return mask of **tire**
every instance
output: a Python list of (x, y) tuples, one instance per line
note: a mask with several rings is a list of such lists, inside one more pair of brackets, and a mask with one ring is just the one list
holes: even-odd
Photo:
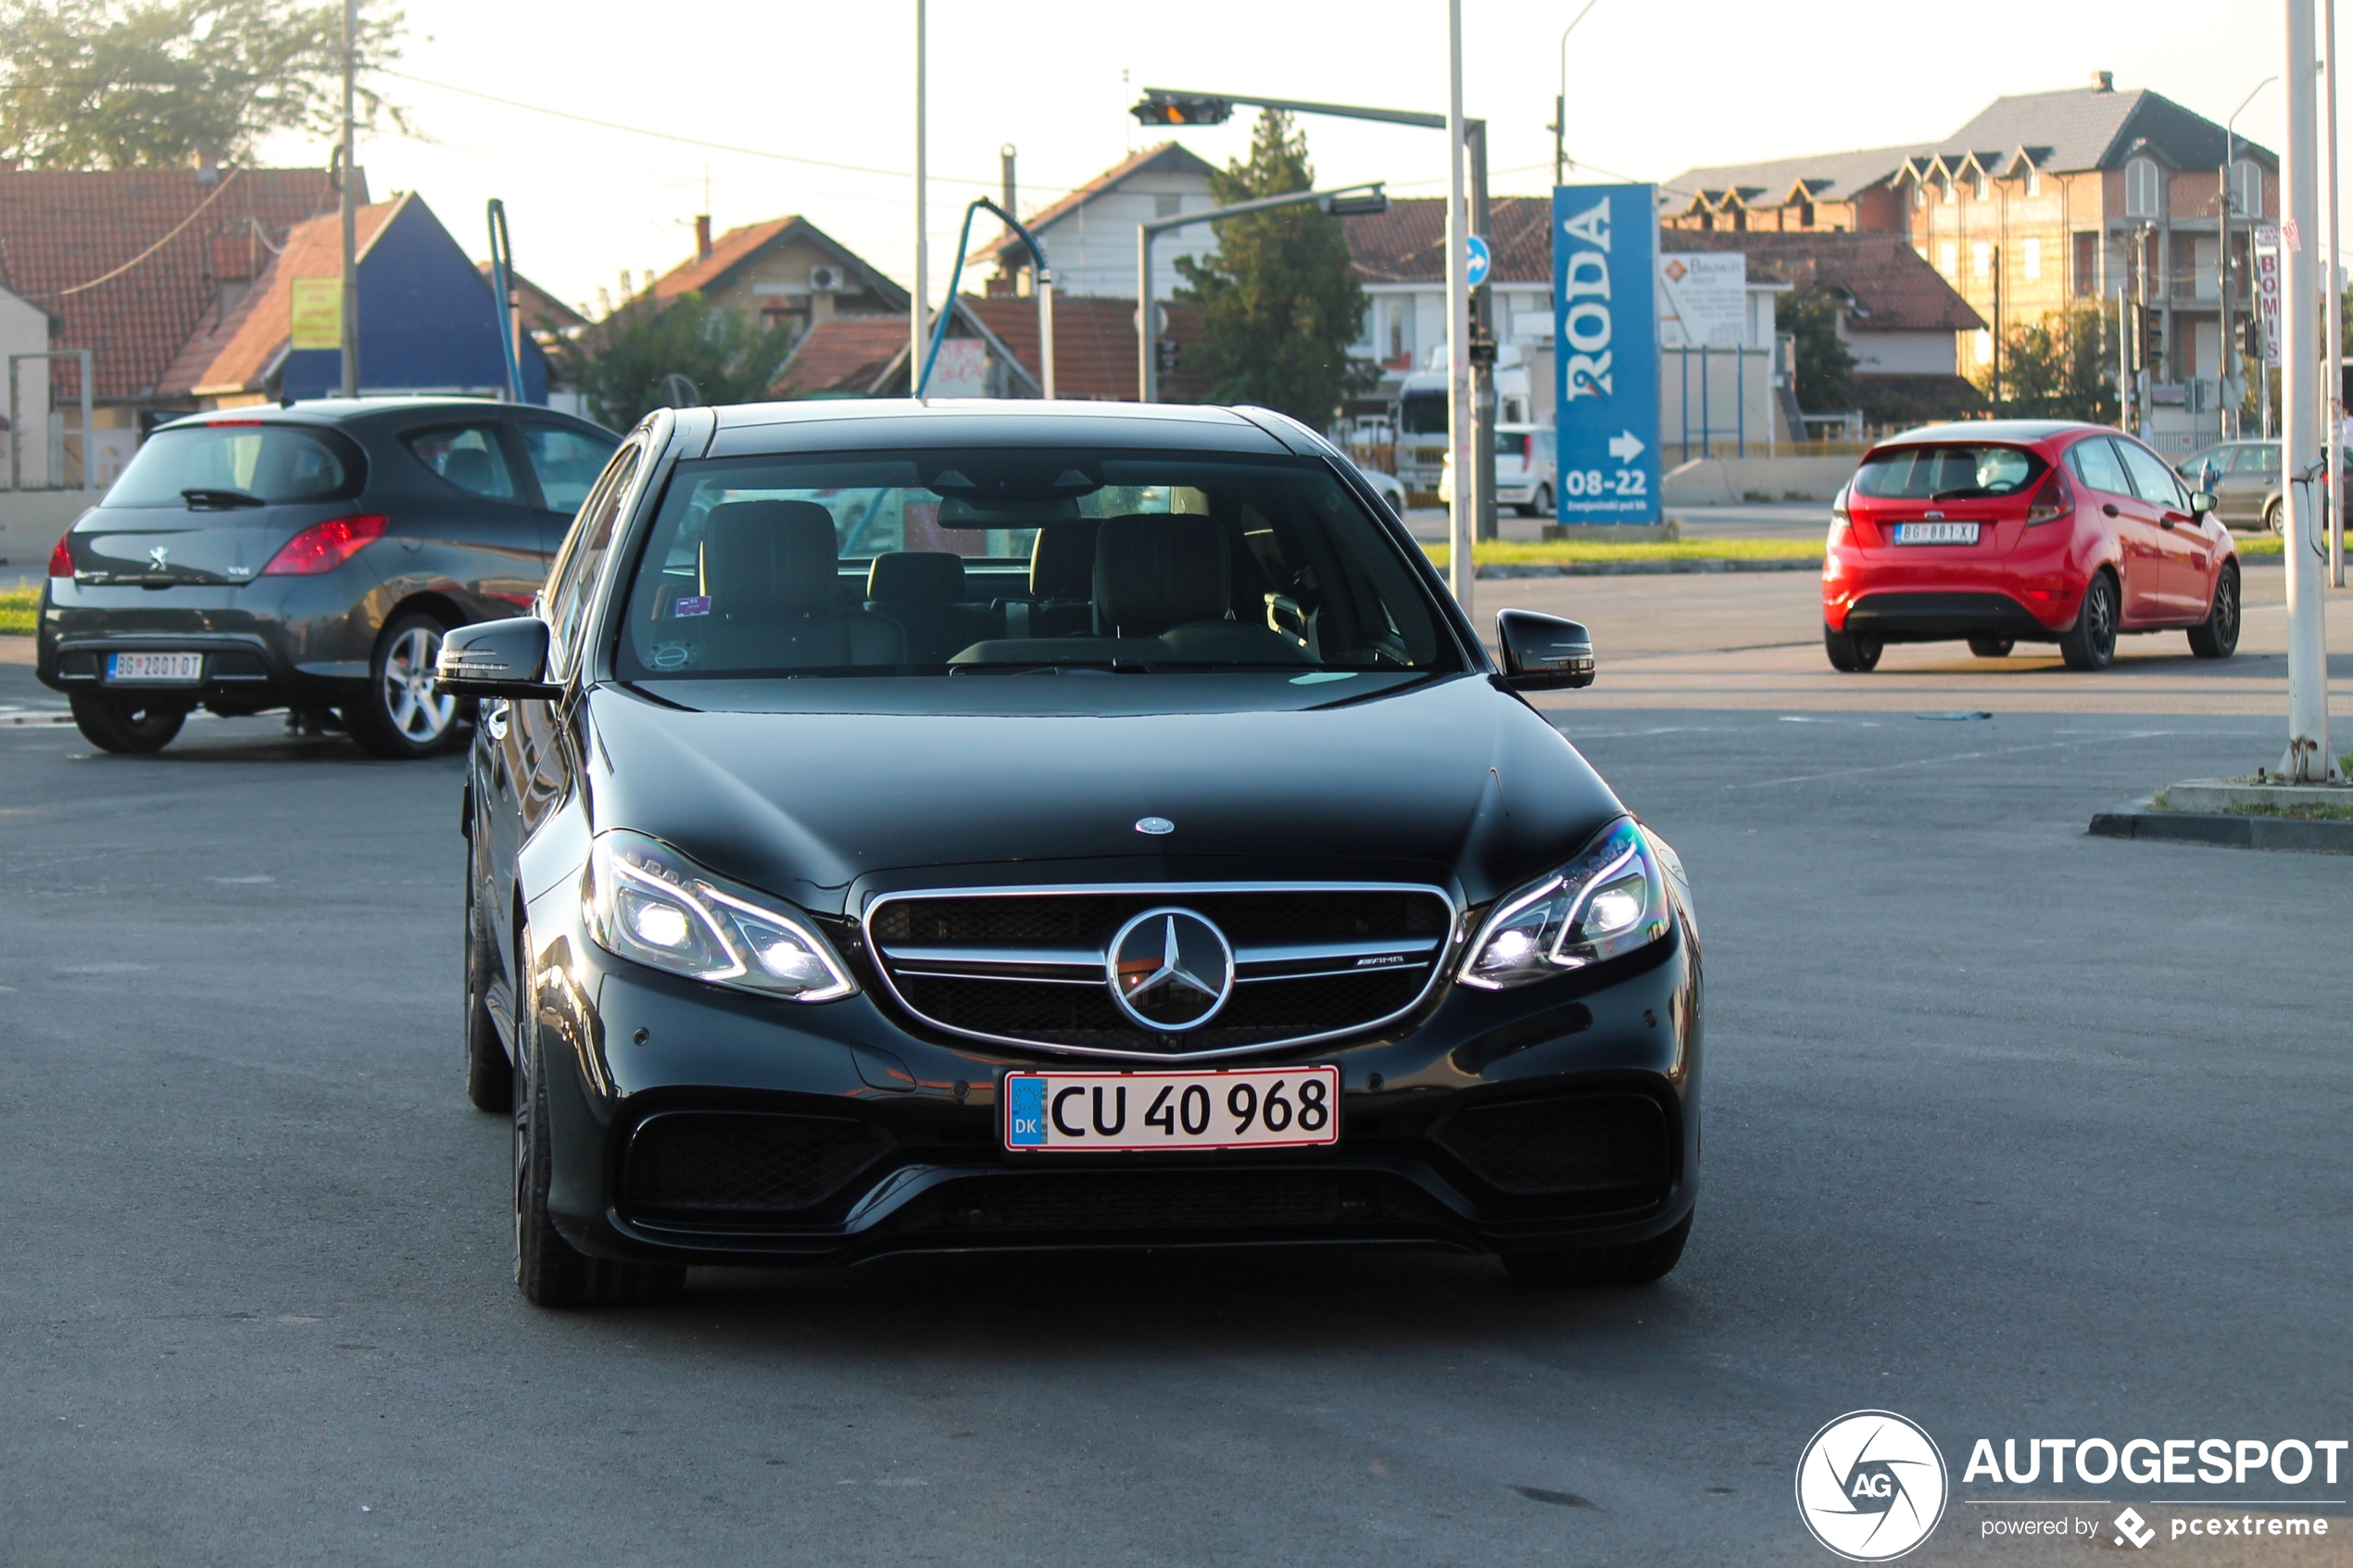
[(1985, 659), (1999, 659), (2007, 657), (2016, 646), (2013, 638), (1972, 637), (1968, 640), (1968, 646), (1974, 656)]
[(2240, 573), (2235, 562), (2226, 562), (2218, 579), (2207, 620), (2188, 629), (2188, 640), (2193, 654), (2199, 659), (2228, 659), (2234, 653), (2240, 634), (2242, 614)]
[(1875, 668), (1883, 651), (1883, 644), (1880, 638), (1865, 634), (1833, 631), (1826, 625), (1823, 633), (1826, 654), (1833, 668), (1843, 672), (1868, 672)]
[(1534, 1287), (1618, 1287), (1651, 1284), (1673, 1271), (1685, 1248), (1693, 1218), (1689, 1213), (1676, 1227), (1657, 1237), (1639, 1243), (1536, 1253), (1504, 1254), (1502, 1261), (1514, 1284)]
[(2284, 502), (2275, 498), (2267, 505), (2262, 515), (2263, 528), (2274, 535), (2284, 534)]
[(128, 755), (147, 755), (159, 751), (176, 736), (189, 711), (183, 708), (154, 706), (140, 698), (108, 692), (76, 692), (69, 695), (69, 706), (76, 726), (86, 739), (107, 752)]
[(513, 1107), (513, 1070), (491, 1017), (487, 988), (493, 947), (491, 935), (475, 896), (480, 879), (475, 873), (471, 849), (464, 933), (462, 1048), (465, 1092), (470, 1102), (480, 1111), (510, 1114)]
[(434, 694), (431, 688), (434, 666), (446, 628), (438, 619), (425, 613), (411, 613), (394, 620), (379, 636), (365, 690), (343, 706), (343, 715), (352, 738), (372, 756), (394, 760), (422, 759), (446, 750), (457, 736), (458, 699)]
[[(549, 1309), (650, 1305), (675, 1298), (684, 1290), (684, 1266), (643, 1265), (587, 1257), (573, 1248), (559, 1233), (546, 1210), (551, 1163), (547, 1075), (535, 1039), (527, 988), (518, 977), (517, 1071), (512, 1099), (513, 1276), (519, 1290), (534, 1305)], [(529, 952), (527, 933), (518, 944), (519, 951)]]
[(2065, 666), (2071, 670), (2089, 671), (2107, 668), (2112, 660), (2116, 643), (2119, 595), (2116, 578), (2105, 569), (2095, 573), (2086, 590), (2074, 624), (2058, 641)]
[(1540, 483), (1530, 501), (1518, 508), (1520, 515), (1528, 517), (1545, 517), (1553, 515), (1555, 509), (1554, 492), (1549, 484)]

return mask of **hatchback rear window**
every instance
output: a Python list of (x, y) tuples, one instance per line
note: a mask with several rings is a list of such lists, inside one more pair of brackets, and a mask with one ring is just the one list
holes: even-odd
[(1873, 498), (1933, 500), (2014, 496), (2029, 488), (2045, 472), (2045, 465), (2031, 451), (2006, 445), (1956, 444), (1892, 447), (1868, 456), (1854, 480), (1854, 494)]
[(160, 430), (148, 438), (99, 504), (105, 508), (207, 507), (337, 500), (356, 495), (365, 476), (361, 458), (340, 436), (287, 424), (222, 422)]

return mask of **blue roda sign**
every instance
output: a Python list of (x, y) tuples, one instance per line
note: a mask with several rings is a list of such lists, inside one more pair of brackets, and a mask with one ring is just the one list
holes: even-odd
[(1659, 363), (1655, 301), (1655, 188), (1646, 184), (1556, 186), (1553, 200), (1553, 230), (1558, 520), (1564, 524), (1646, 524), (1659, 521)]

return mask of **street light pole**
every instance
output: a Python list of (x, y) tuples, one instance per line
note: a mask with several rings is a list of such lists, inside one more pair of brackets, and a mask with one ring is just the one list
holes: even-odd
[(2315, 487), (2321, 469), (2312, 459), (2321, 443), (2322, 408), (2319, 398), (2314, 253), (2317, 248), (2314, 0), (2285, 0), (2286, 60), (2283, 77), (2288, 102), (2282, 182), (2285, 209), (2281, 228), (2283, 381), (2282, 428), (2289, 690), (2287, 746), (2278, 770), (2289, 782), (2324, 783), (2337, 772), (2328, 747), (2322, 563)]
[(355, 83), (359, 0), (345, 0), (343, 18), (343, 136), (339, 209), (340, 213), (342, 273), (340, 292), (341, 390), (344, 396), (357, 398), (359, 389), (356, 225), (357, 212), (357, 185)]
[(1554, 135), (1554, 185), (1565, 184), (1566, 47), (1568, 36), (1599, 0), (1587, 0), (1586, 4), (1559, 36), (1559, 92), (1555, 99)]
[(1444, 274), (1447, 305), (1448, 436), (1453, 458), (1450, 473), (1450, 585), (1465, 616), (1473, 614), (1475, 519), (1473, 515), (1471, 445), (1473, 421), (1467, 360), (1469, 331), (1465, 207), (1461, 0), (1449, 0), (1449, 104), (1447, 115), (1448, 192), (1446, 213)]
[(915, 81), (914, 85), (914, 229), (913, 285), (911, 307), (910, 388), (913, 392), (927, 346), (926, 310), (928, 282), (926, 193), (926, 94), (925, 0), (914, 0)]
[(2329, 574), (2333, 586), (2345, 586), (2343, 501), (2346, 477), (2341, 471), (2346, 411), (2343, 390), (2343, 298), (2345, 284), (2340, 250), (2337, 132), (2337, 58), (2333, 0), (2322, 0), (2326, 81), (2322, 166), (2327, 232), (2327, 375), (2325, 387), (2327, 483), (2324, 497), (2329, 534)]
[[(2221, 176), (2221, 333), (2223, 367), (2237, 367), (2241, 395), (2235, 403), (2228, 400), (2226, 373), (2224, 395), (2229, 433), (2236, 438), (2244, 434), (2243, 405), (2246, 389), (2247, 361), (2233, 337), (2230, 293), (2231, 224), (2234, 206), (2231, 182), (2235, 160), (2235, 119), (2263, 89), (2279, 79), (2274, 74), (2259, 82), (2226, 119), (2226, 139)], [(2247, 277), (2250, 287), (2250, 319), (2255, 316), (2253, 251), (2255, 226), (2261, 217), (2259, 199), (2256, 210), (2247, 214), (2250, 252)], [(2263, 374), (2259, 355), (2255, 365), (2255, 374)]]

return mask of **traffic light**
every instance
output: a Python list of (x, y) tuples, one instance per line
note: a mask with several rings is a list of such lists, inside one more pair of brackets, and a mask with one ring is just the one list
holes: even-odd
[(2242, 353), (2249, 360), (2259, 361), (2262, 358), (2261, 328), (2259, 319), (2249, 315), (2239, 323)]
[(1148, 125), (1215, 125), (1225, 123), (1230, 117), (1233, 106), (1228, 100), (1209, 96), (1176, 94), (1159, 90), (1148, 90), (1144, 97), (1130, 111), (1141, 122)]
[(1155, 362), (1158, 372), (1164, 377), (1179, 369), (1181, 355), (1180, 345), (1176, 339), (1162, 338), (1155, 343)]
[(2144, 306), (2139, 307), (2139, 344), (2142, 367), (2154, 371), (2164, 358), (2164, 342), (2162, 319), (2155, 308)]

